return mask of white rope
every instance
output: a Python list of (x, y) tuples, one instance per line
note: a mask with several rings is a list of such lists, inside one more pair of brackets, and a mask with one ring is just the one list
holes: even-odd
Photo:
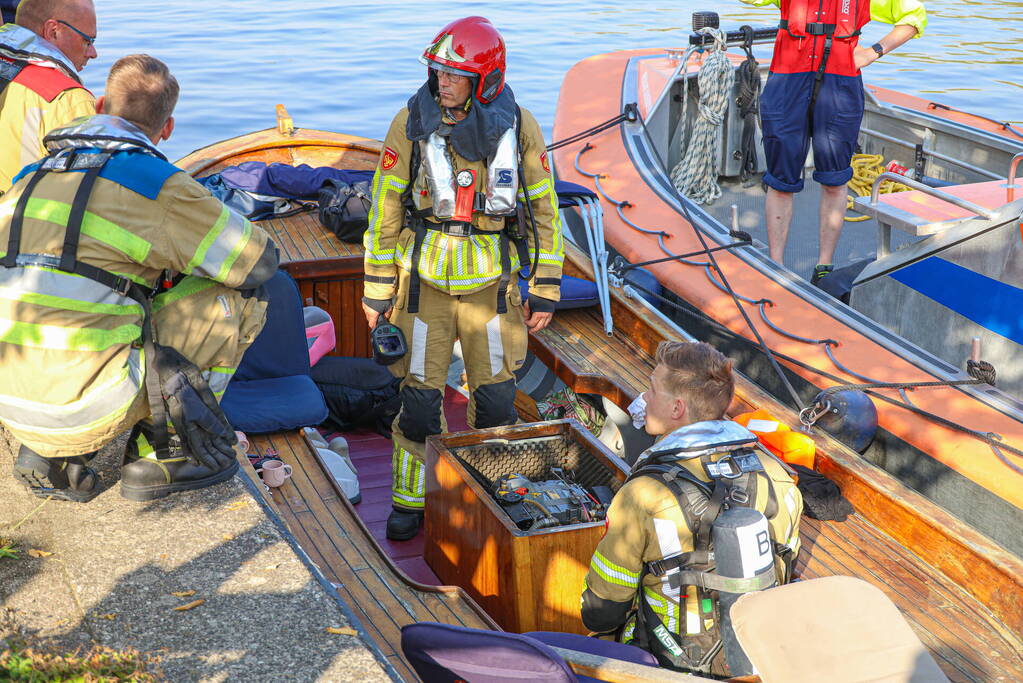
[[(698, 31), (714, 38), (714, 45), (706, 48), (706, 56), (698, 73), (699, 105), (691, 131), (683, 130), (681, 141), (682, 159), (671, 172), (671, 180), (679, 192), (700, 204), (709, 203), (721, 196), (721, 190), (717, 182), (719, 151), (718, 129), (724, 120), (734, 81), (734, 67), (725, 54), (725, 34), (722, 30), (707, 27)], [(683, 105), (681, 125), (687, 126), (688, 84), (688, 68), (690, 56), (698, 47), (690, 45), (683, 57)]]

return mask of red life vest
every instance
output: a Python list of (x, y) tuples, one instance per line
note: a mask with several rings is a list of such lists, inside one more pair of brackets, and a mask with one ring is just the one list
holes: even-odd
[(52, 102), (60, 93), (73, 88), (85, 88), (82, 84), (59, 70), (40, 65), (20, 63), (10, 59), (0, 57), (2, 61), (9, 65), (7, 74), (14, 76), (9, 80), (0, 78), (0, 93), (8, 83), (17, 83), (34, 92), (47, 102)]
[(854, 63), (854, 50), (857, 45), (860, 29), (870, 21), (870, 0), (781, 0), (781, 22), (777, 36), (771, 70), (776, 73), (796, 73), (817, 72), (824, 57), (826, 44), (830, 35), (831, 41), (824, 73), (849, 76), (855, 76), (858, 72)]

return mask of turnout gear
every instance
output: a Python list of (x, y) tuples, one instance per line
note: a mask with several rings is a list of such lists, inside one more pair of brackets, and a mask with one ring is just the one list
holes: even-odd
[[(722, 674), (727, 672), (722, 646), (719, 594), (747, 592), (788, 580), (791, 564), (799, 548), (798, 525), (803, 502), (785, 466), (768, 454), (752, 450), (757, 438), (742, 426), (723, 420), (694, 423), (675, 430), (640, 456), (629, 479), (617, 493), (608, 512), (608, 529), (593, 555), (583, 597), (583, 622), (591, 629), (607, 631), (625, 627), (624, 639), (651, 651), (663, 666)], [(724, 538), (721, 534), (730, 534), (733, 553), (736, 542), (749, 557), (764, 557), (764, 541), (768, 539), (767, 571), (756, 565), (738, 579), (733, 567), (716, 566), (714, 540)], [(747, 520), (718, 520), (723, 511), (732, 508), (748, 508), (765, 516), (769, 539), (759, 538)], [(627, 618), (634, 602), (638, 602), (634, 619)]]
[[(24, 169), (0, 204), (0, 248), (6, 247), (0, 272), (0, 317), (10, 322), (0, 334), (0, 419), (21, 442), (43, 457), (66, 457), (94, 451), (150, 413), (142, 383), (152, 384), (148, 392), (158, 397), (162, 392), (154, 375), (145, 371), (144, 334), (151, 293), (169, 270), (187, 276), (152, 301), (153, 325), (163, 346), (172, 346), (202, 369), (215, 395), (222, 391), (246, 348), (253, 341), (265, 318), (265, 303), (236, 291), (256, 288), (277, 270), (276, 249), (263, 231), (228, 210), (197, 183), (165, 160), (141, 130), (121, 118), (97, 115), (50, 133), (46, 142), (53, 155)], [(40, 387), (38, 369), (45, 367), (49, 381)]]
[(22, 167), (37, 160), (46, 154), (42, 139), (51, 130), (72, 120), (95, 113), (95, 98), (83, 85), (73, 64), (54, 46), (30, 30), (12, 23), (0, 26), (0, 138), (5, 142), (0, 147), (0, 194), (7, 191), (13, 183), (13, 178)]
[(125, 499), (142, 502), (162, 498), (172, 493), (208, 487), (231, 478), (238, 471), (238, 464), (233, 452), (225, 453), (215, 449), (208, 452), (207, 457), (201, 461), (188, 455), (189, 449), (182, 444), (181, 452), (171, 451), (159, 455), (152, 446), (153, 425), (142, 422), (134, 428), (126, 448), (121, 474), (120, 493)]
[[(527, 339), (519, 289), (508, 285), (523, 266), (531, 265), (530, 297), (558, 301), (564, 254), (559, 210), (541, 129), (532, 115), (516, 105), (512, 91), (504, 85), (504, 46), (499, 34), (487, 20), (473, 16), (447, 25), (422, 56), (431, 69), (442, 69), (476, 78), (463, 121), (454, 120), (438, 105), (435, 76), (429, 71), (427, 81), (394, 118), (386, 137), (372, 185), (373, 201), (365, 243), (365, 304), (381, 313), (394, 306), (390, 321), (403, 332), (409, 350), (390, 370), (402, 378), (401, 408), (391, 431), (394, 444), (392, 498), (395, 509), (388, 524), (388, 538), (410, 538), (418, 528), (424, 503), (424, 440), (447, 429), (442, 406), (454, 341), (461, 340), (470, 394), (468, 421), (473, 428), (514, 422), (514, 371), (524, 363)], [(519, 213), (534, 218), (532, 234), (525, 230)]]
[(197, 465), (217, 469), (222, 458), (233, 459), (237, 438), (233, 429), (227, 420), (208, 384), (194, 364), (174, 349), (156, 344), (154, 366), (157, 372), (170, 419), (182, 443), (183, 452)]
[(88, 464), (96, 453), (90, 453), (69, 458), (43, 458), (22, 444), (15, 462), (13, 471), (15, 478), (30, 489), (32, 493), (40, 497), (50, 497), (75, 502), (88, 502), (100, 492), (98, 475)]
[(485, 104), (491, 102), (502, 93), (505, 83), (506, 66), (505, 62), (506, 52), (503, 38), (493, 25), (485, 17), (471, 16), (454, 21), (443, 27), (419, 59), (430, 68), (474, 78), (473, 98)]
[(422, 523), (424, 512), (411, 512), (395, 509), (389, 515), (386, 526), (386, 538), (393, 540), (408, 540), (412, 538), (417, 534)]

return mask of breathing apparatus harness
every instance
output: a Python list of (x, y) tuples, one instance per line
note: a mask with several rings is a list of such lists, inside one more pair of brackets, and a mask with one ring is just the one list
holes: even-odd
[[(33, 267), (53, 268), (92, 280), (137, 303), (142, 307), (141, 336), (135, 343), (142, 348), (146, 365), (144, 377), (153, 423), (150, 443), (160, 460), (169, 458), (170, 436), (167, 426), (168, 411), (164, 401), (166, 389), (170, 417), (183, 444), (191, 446), (184, 451), (195, 463), (221, 469), (209, 448), (215, 448), (226, 456), (233, 457), (234, 432), (197, 368), (174, 349), (157, 345), (152, 320), (152, 300), (160, 291), (165, 278), (158, 278), (154, 288), (145, 287), (128, 278), (80, 261), (77, 254), (87, 205), (97, 178), (107, 163), (118, 151), (135, 150), (166, 160), (156, 149), (140, 140), (141, 132), (118, 130), (112, 135), (99, 135), (83, 126), (83, 131), (58, 138), (57, 134), (74, 128), (65, 128), (50, 134), (43, 140), (52, 153), (43, 160), (28, 181), (15, 206), (10, 224), (7, 251), (0, 263), (4, 268)], [(35, 188), (47, 174), (84, 170), (84, 175), (72, 200), (60, 257), (20, 253), (26, 208)], [(90, 148), (89, 153), (80, 153), (82, 147)], [(128, 132), (124, 137), (118, 137), (117, 132)], [(117, 120), (104, 116), (105, 120)]]
[[(501, 272), (497, 294), (496, 311), (499, 315), (507, 313), (506, 296), (511, 277), (511, 265), (509, 242), (513, 242), (517, 250), (521, 264), (529, 265), (530, 279), (536, 278), (536, 265), (539, 261), (539, 233), (532, 206), (526, 190), (526, 181), (523, 168), (520, 136), (522, 115), (521, 108), (516, 106), (515, 140), (518, 162), (518, 181), (524, 196), (524, 202), (517, 202), (515, 222), (508, 220), (504, 228), (499, 231), (499, 251), (501, 263)], [(491, 235), (493, 231), (480, 230), (467, 221), (450, 220), (436, 223), (424, 219), (434, 216), (432, 207), (423, 210), (417, 209), (412, 199), (412, 193), (422, 162), (422, 156), (419, 144), (414, 141), (410, 158), (409, 182), (401, 196), (401, 203), (406, 213), (405, 227), (414, 231), (407, 309), (409, 313), (418, 313), (421, 287), (419, 264), (422, 246), (427, 230), (436, 230), (452, 236), (467, 237), (471, 235)], [(473, 196), (472, 213), (486, 212), (486, 194), (476, 191)], [(526, 216), (531, 227), (534, 244), (534, 254), (531, 262), (528, 250), (528, 237), (525, 224)], [(463, 171), (456, 174), (456, 179), (462, 175)], [(476, 183), (473, 174), (471, 182)]]
[[(639, 586), (648, 573), (667, 580), (668, 586), (679, 593), (678, 631), (670, 632), (642, 594), (638, 600), (636, 638), (640, 647), (668, 660), (676, 668), (704, 672), (710, 672), (712, 662), (723, 649), (721, 624), (726, 616), (719, 607), (719, 593), (739, 594), (763, 590), (776, 584), (775, 562), (748, 578), (735, 578), (719, 574), (713, 544), (715, 524), (723, 512), (732, 508), (754, 508), (759, 486), (768, 485), (767, 504), (762, 516), (769, 520), (778, 513), (778, 503), (772, 483), (753, 447), (756, 441), (754, 437), (723, 443), (675, 448), (655, 452), (630, 475), (629, 481), (640, 477), (651, 477), (668, 487), (676, 498), (693, 538), (693, 551), (644, 563)], [(790, 577), (793, 558), (791, 548), (772, 542), (771, 553), (783, 565), (785, 582)], [(710, 482), (701, 479), (679, 463), (687, 451), (703, 452), (698, 457)], [(684, 632), (682, 626), (687, 610), (698, 613), (698, 633)], [(711, 458), (723, 450), (727, 453), (715, 461)]]

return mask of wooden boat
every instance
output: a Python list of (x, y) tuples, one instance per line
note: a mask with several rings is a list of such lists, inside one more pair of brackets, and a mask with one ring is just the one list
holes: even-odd
[[(714, 254), (741, 304), (733, 300), (704, 254), (698, 231), (713, 249), (733, 242), (732, 228), (766, 237), (761, 186), (743, 187), (734, 156), (742, 125), (733, 103), (719, 133), (722, 198), (704, 206), (676, 193), (668, 172), (679, 162), (683, 83), (696, 77), (700, 65), (696, 53), (684, 64), (682, 50), (642, 49), (598, 55), (578, 63), (566, 75), (557, 106), (553, 139), (560, 140), (613, 118), (633, 105), (634, 118), (556, 150), (554, 159), (559, 178), (594, 189), (604, 210), (607, 248), (632, 264), (678, 254), (697, 255), (648, 266), (673, 300), (660, 308), (693, 332), (735, 355), (744, 371), (785, 401), (792, 400), (761, 350), (740, 306), (780, 361), (805, 407), (819, 390), (835, 384), (942, 382), (967, 379), (963, 369), (977, 337), (983, 358), (995, 364), (1003, 390), (984, 384), (912, 391), (874, 390), (881, 431), (863, 456), (1020, 556), (1023, 550), (1023, 452), (1023, 384), (1019, 380), (1015, 298), (1023, 284), (1018, 271), (1023, 184), (1011, 182), (1023, 151), (1023, 132), (1011, 126), (958, 111), (927, 100), (872, 86), (865, 87), (866, 111), (860, 137), (862, 151), (907, 163), (948, 185), (937, 189), (914, 182), (910, 191), (857, 199), (856, 207), (871, 219), (864, 223), (846, 223), (836, 262), (876, 252), (855, 282), (848, 306), (805, 281), (816, 256), (818, 185), (810, 181), (797, 197), (785, 265), (770, 260), (761, 241)], [(689, 88), (689, 116), (696, 110), (695, 80)]]
[[(843, 574), (858, 576), (881, 588), (893, 600), (952, 681), (1011, 681), (1023, 679), (1023, 561), (826, 435), (815, 435), (817, 469), (838, 483), (858, 512), (843, 523), (802, 520), (803, 549), (796, 563), (801, 578)], [(351, 456), (359, 471), (363, 502), (350, 505), (302, 431), (252, 436), (253, 449), (262, 454), (272, 449), (294, 467), (294, 476), (270, 495), (254, 485), (252, 489), (317, 573), (336, 588), (338, 600), (396, 680), (417, 680), (400, 649), (400, 626), (417, 621), (434, 621), (495, 630), (510, 610), (534, 619), (525, 628), (545, 623), (544, 609), (561, 618), (577, 609), (586, 560), (550, 564), (545, 580), (511, 583), (526, 595), (508, 595), (489, 572), (472, 570), (487, 552), (465, 553), (454, 563), (466, 578), (462, 586), (443, 586), (435, 574), (453, 570), (422, 561), (424, 544), (439, 542), (433, 537), (397, 543), (386, 540), (383, 531), (390, 500), (390, 441), (370, 432), (347, 433)], [(609, 292), (615, 328), (606, 336), (599, 311), (590, 308), (560, 311), (549, 328), (530, 338), (529, 347), (537, 359), (577, 392), (598, 394), (623, 409), (646, 387), (654, 348), (660, 340), (686, 338), (686, 333), (647, 303), (619, 286)], [(345, 244), (319, 225), (313, 213), (262, 222), (281, 249), (282, 267), (294, 276), (306, 301), (328, 310), (337, 323), (337, 355), (368, 356), (368, 341), (360, 309), (362, 258), (358, 245)], [(368, 169), (375, 164), (381, 143), (342, 134), (296, 129), (279, 110), (279, 127), (220, 142), (188, 155), (178, 165), (199, 177), (246, 160)], [(661, 670), (617, 664), (571, 651), (560, 651), (577, 672), (611, 681), (703, 681)], [(487, 438), (564, 433), (564, 423), (503, 427), (486, 434), (466, 432), (431, 440), (432, 459), (443, 458), (437, 451)], [(741, 375), (730, 415), (762, 407), (792, 425), (798, 415)], [(465, 430), (465, 399), (452, 389), (444, 400), (451, 430)], [(591, 279), (592, 266), (578, 249), (569, 244), (565, 273)], [(449, 473), (433, 468), (428, 499), (441, 501)], [(516, 404), (524, 421), (537, 420), (535, 403), (521, 393)], [(459, 540), (449, 529), (438, 545)], [(465, 515), (467, 508), (459, 502), (450, 512)], [(502, 571), (520, 571), (512, 563)], [(471, 596), (490, 596), (485, 603)], [(579, 623), (564, 629), (580, 631)]]

